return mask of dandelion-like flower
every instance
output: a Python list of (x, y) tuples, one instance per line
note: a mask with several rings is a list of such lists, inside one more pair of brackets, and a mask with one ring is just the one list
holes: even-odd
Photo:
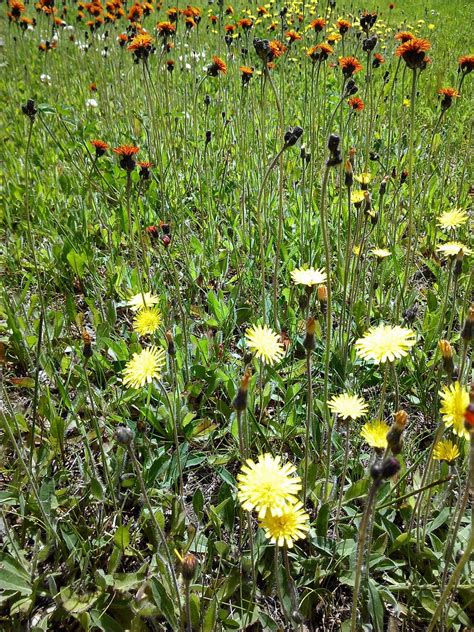
[(386, 436), (390, 429), (389, 425), (384, 420), (376, 420), (365, 424), (362, 426), (360, 434), (369, 446), (378, 449), (385, 449), (387, 446), (387, 441)]
[(367, 360), (373, 360), (376, 365), (387, 361), (391, 362), (406, 355), (411, 347), (416, 344), (415, 333), (410, 329), (382, 324), (368, 330), (363, 337), (358, 339), (354, 345), (359, 356)]
[(353, 111), (361, 111), (363, 110), (365, 106), (364, 102), (360, 98), (356, 97), (351, 97), (353, 98), (348, 99), (347, 103)]
[(362, 66), (358, 60), (358, 59), (352, 56), (347, 57), (341, 57), (339, 60), (339, 64), (345, 77), (350, 77), (357, 72), (362, 71)]
[(296, 284), (304, 285), (310, 287), (320, 284), (325, 283), (327, 278), (326, 272), (320, 269), (315, 269), (311, 267), (307, 269), (303, 268), (296, 269), (290, 272), (293, 282)]
[(207, 74), (210, 76), (215, 77), (219, 75), (219, 73), (226, 74), (227, 72), (227, 66), (225, 62), (219, 57), (215, 55), (211, 56), (212, 62), (207, 69)]
[(146, 308), (138, 310), (133, 322), (133, 329), (141, 336), (150, 335), (157, 331), (162, 321), (161, 314), (157, 308)]
[(353, 190), (351, 193), (351, 202), (354, 204), (361, 204), (365, 199), (365, 194), (363, 190)]
[(339, 395), (332, 397), (327, 403), (332, 412), (344, 419), (350, 419), (355, 420), (363, 416), (367, 413), (368, 407), (367, 403), (361, 398), (355, 395), (352, 395), (348, 393), (343, 393)]
[(133, 311), (137, 311), (147, 307), (151, 307), (159, 302), (159, 297), (150, 293), (149, 291), (144, 293), (139, 293), (131, 297), (127, 304)]
[(272, 365), (283, 357), (284, 353), (284, 348), (280, 341), (280, 337), (272, 329), (267, 326), (254, 325), (246, 330), (246, 342), (251, 351), (254, 352), (257, 358), (261, 358), (266, 363)]
[(458, 227), (462, 225), (467, 221), (468, 217), (466, 211), (462, 209), (452, 209), (454, 210), (446, 211), (438, 217), (437, 223), (440, 227), (448, 229), (453, 229)]
[(407, 41), (397, 48), (395, 52), (395, 55), (402, 58), (410, 69), (420, 68), (426, 60), (425, 52), (431, 48), (431, 44), (428, 40), (420, 38), (412, 38)]
[(265, 518), (260, 521), (260, 527), (264, 529), (266, 537), (270, 540), (271, 543), (276, 544), (281, 547), (285, 545), (292, 549), (294, 541), (304, 539), (309, 529), (309, 516), (304, 510), (302, 502), (299, 502), (294, 505), (290, 506), (279, 516), (274, 516), (268, 513), (266, 514)]
[(447, 257), (453, 257), (457, 255), (461, 250), (465, 256), (470, 255), (472, 251), (468, 247), (461, 243), (453, 241), (454, 242), (447, 242), (443, 244), (438, 245), (436, 249), (439, 253), (440, 252)]
[(274, 516), (282, 516), (285, 511), (297, 502), (296, 495), (301, 488), (301, 478), (293, 475), (297, 468), (290, 463), (282, 465), (280, 456), (273, 457), (269, 452), (259, 456), (256, 464), (252, 459), (248, 459), (237, 476), (238, 486), (238, 496), (243, 508), (249, 511), (255, 509), (258, 513), (258, 518), (263, 519), (268, 514)]
[(449, 463), (453, 461), (459, 457), (460, 452), (456, 444), (455, 444), (450, 440), (439, 440), (435, 445), (433, 451), (433, 459), (441, 461), (445, 461)]
[(375, 248), (370, 251), (372, 255), (373, 255), (378, 259), (382, 259), (387, 257), (391, 254), (388, 250), (380, 248)]
[(165, 363), (165, 353), (164, 349), (153, 346), (152, 347), (143, 349), (140, 353), (134, 353), (132, 357), (126, 365), (123, 371), (123, 383), (131, 388), (138, 389), (147, 384), (151, 383), (153, 379), (159, 379), (161, 376), (161, 371)]
[(359, 175), (355, 175), (354, 177), (356, 181), (365, 186), (369, 185), (372, 179), (372, 174), (369, 172), (364, 172)]
[(469, 432), (465, 429), (464, 420), (465, 411), (469, 404), (469, 391), (457, 381), (452, 384), (444, 387), (439, 393), (442, 401), (440, 411), (446, 427), (452, 427), (453, 432), (458, 436), (469, 439)]

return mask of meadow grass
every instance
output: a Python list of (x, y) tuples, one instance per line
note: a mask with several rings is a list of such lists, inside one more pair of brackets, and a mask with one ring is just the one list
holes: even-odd
[[(245, 3), (181, 5), (175, 23), (168, 4), (11, 2), (1, 9), (1, 205), (0, 369), (1, 485), (0, 621), (2, 630), (134, 630), (401, 630), (469, 630), (474, 624), (474, 446), (472, 342), (474, 326), (472, 247), (472, 46), (468, 2), (342, 2)], [(399, 31), (408, 31), (430, 58), (400, 52)], [(317, 17), (327, 20), (319, 33), (310, 24)], [(338, 18), (352, 23), (340, 38)]]

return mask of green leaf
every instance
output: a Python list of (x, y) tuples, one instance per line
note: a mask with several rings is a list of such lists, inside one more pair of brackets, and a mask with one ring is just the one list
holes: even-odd
[(121, 525), (123, 526), (118, 527), (114, 535), (114, 543), (123, 551), (129, 546), (130, 540), (129, 526)]
[(217, 603), (216, 599), (213, 599), (210, 604), (206, 611), (203, 621), (202, 632), (214, 632), (216, 624), (217, 614)]
[(18, 592), (24, 595), (29, 595), (32, 591), (29, 574), (27, 572), (18, 562), (6, 553), (0, 553), (0, 590), (5, 590), (13, 592)]
[(178, 622), (172, 601), (163, 586), (156, 576), (151, 579), (151, 587), (153, 599), (160, 611), (174, 630), (178, 630)]

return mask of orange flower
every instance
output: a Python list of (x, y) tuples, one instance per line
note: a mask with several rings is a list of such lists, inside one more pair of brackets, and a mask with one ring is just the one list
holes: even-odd
[(311, 47), (306, 53), (314, 62), (319, 61), (321, 62), (326, 60), (330, 54), (333, 54), (334, 52), (333, 48), (329, 44), (323, 43), (316, 45)]
[(162, 21), (157, 23), (156, 27), (158, 32), (161, 37), (165, 38), (172, 35), (176, 32), (176, 25), (168, 21)]
[(109, 145), (105, 142), (101, 140), (93, 140), (89, 142), (95, 149), (96, 153), (96, 157), (100, 157), (100, 156), (104, 155), (109, 148)]
[(209, 16), (209, 19), (212, 24), (216, 24), (218, 21), (218, 16), (214, 15), (210, 15), (212, 16)]
[(123, 145), (113, 149), (113, 152), (117, 154), (120, 158), (120, 167), (128, 171), (132, 171), (135, 167), (135, 155), (138, 153), (139, 149), (138, 147), (131, 145)]
[(240, 69), (242, 81), (242, 85), (247, 85), (252, 77), (254, 72), (254, 69), (250, 67), (246, 66), (240, 66)]
[(234, 13), (234, 10), (232, 6), (230, 5), (228, 5), (225, 11), (226, 15), (230, 15)]
[(414, 38), (409, 40), (397, 48), (395, 52), (396, 56), (401, 57), (410, 69), (420, 68), (426, 60), (425, 52), (431, 48), (431, 44), (428, 40), (420, 38)]
[(263, 6), (261, 6), (257, 8), (257, 11), (258, 15), (262, 16), (265, 15), (269, 15), (269, 13), (267, 9)]
[(458, 60), (460, 70), (466, 73), (466, 74), (471, 72), (474, 68), (474, 55), (464, 55), (466, 56), (461, 56)]
[(135, 4), (130, 7), (130, 8), (129, 12), (127, 16), (127, 19), (132, 22), (135, 22), (139, 20), (143, 14), (143, 10), (141, 6), (139, 4)]
[(134, 37), (128, 47), (129, 51), (133, 52), (138, 59), (146, 59), (148, 56), (152, 48), (153, 37), (147, 33), (143, 33), (138, 35)]
[(460, 93), (456, 89), (450, 87), (442, 88), (437, 93), (443, 96), (441, 103), (441, 109), (446, 110), (450, 108), (452, 104), (452, 99), (460, 97)]
[(379, 53), (375, 53), (374, 56), (374, 58), (372, 62), (372, 66), (375, 68), (377, 68), (381, 65), (385, 63), (385, 58)]
[(25, 12), (25, 5), (21, 1), (17, 0), (10, 0), (9, 5), (11, 10), (8, 14), (9, 19), (16, 22), (20, 18), (21, 14)]
[(309, 26), (317, 32), (320, 32), (325, 28), (326, 24), (326, 20), (322, 18), (316, 18), (312, 22), (311, 21)]
[(394, 36), (396, 40), (403, 42), (401, 43), (403, 44), (409, 41), (410, 40), (415, 38), (415, 36), (410, 32), (406, 31), (402, 31), (400, 32), (399, 32)]
[(333, 34), (328, 35), (326, 39), (329, 44), (334, 44), (338, 41), (341, 40), (342, 36), (341, 35), (336, 33), (331, 33)]
[(128, 35), (124, 33), (122, 33), (118, 35), (117, 40), (120, 46), (123, 47), (128, 41)]
[(220, 58), (215, 55), (211, 57), (212, 63), (208, 66), (207, 73), (210, 76), (218, 76), (219, 73), (226, 74), (227, 72), (227, 66), (225, 62)]
[(272, 58), (278, 58), (284, 54), (287, 50), (287, 47), (281, 42), (277, 40), (272, 40), (269, 44), (269, 48), (271, 52)]
[(249, 18), (243, 18), (237, 21), (237, 26), (241, 27), (242, 29), (247, 30), (251, 29), (253, 25), (253, 21)]
[(361, 99), (357, 97), (353, 97), (348, 100), (348, 105), (350, 106), (353, 111), (361, 111), (364, 109), (365, 105)]
[(291, 41), (289, 42), (294, 42), (302, 39), (302, 37), (297, 31), (293, 30), (290, 30), (285, 33), (286, 37)]
[(165, 12), (167, 16), (171, 22), (176, 22), (178, 18), (180, 11), (177, 7), (172, 7)]
[(196, 23), (193, 17), (187, 17), (185, 20), (185, 25), (188, 30), (190, 30), (196, 26)]
[(350, 77), (357, 72), (362, 71), (362, 66), (358, 60), (352, 56), (347, 57), (341, 57), (339, 60), (339, 65), (342, 69), (343, 73), (345, 77)]
[(225, 24), (224, 30), (228, 33), (232, 34), (235, 30), (235, 28), (236, 28), (234, 24), (227, 24), (226, 26)]
[(349, 21), (342, 19), (338, 19), (336, 23), (336, 26), (342, 36), (344, 34), (351, 28), (352, 28), (352, 24)]

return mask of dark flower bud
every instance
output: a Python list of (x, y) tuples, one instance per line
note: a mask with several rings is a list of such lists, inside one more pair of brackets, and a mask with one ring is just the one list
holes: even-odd
[(340, 137), (334, 134), (331, 134), (328, 140), (328, 148), (331, 153), (338, 151), (340, 142)]
[(345, 88), (345, 97), (348, 97), (357, 93), (358, 92), (358, 88), (355, 82), (351, 77), (347, 82)]
[(83, 354), (86, 359), (92, 357), (93, 353), (91, 343), (92, 343), (92, 339), (89, 333), (85, 330), (82, 331), (83, 350)]
[(365, 52), (369, 52), (373, 50), (375, 47), (377, 43), (377, 38), (375, 35), (371, 37), (364, 39), (362, 43), (362, 47)]
[(373, 480), (380, 483), (383, 477), (382, 474), (382, 465), (380, 461), (375, 461), (377, 462), (373, 463), (370, 469), (370, 475)]
[(28, 99), (25, 105), (22, 106), (22, 112), (32, 120), (30, 121), (34, 121), (37, 113), (37, 110), (35, 105), (35, 101), (32, 99)]
[(403, 316), (406, 322), (410, 324), (413, 323), (416, 318), (418, 310), (418, 306), (414, 305), (413, 307), (408, 308), (403, 312)]
[(383, 76), (383, 79), (384, 83), (387, 83), (389, 79), (390, 75), (390, 73), (387, 69), (387, 72), (386, 70)]
[(181, 567), (183, 579), (187, 582), (191, 582), (196, 572), (197, 567), (198, 563), (196, 556), (191, 553), (187, 553), (183, 558)]
[(168, 346), (168, 354), (171, 356), (175, 356), (176, 352), (174, 340), (171, 330), (167, 330), (165, 334)]
[(118, 426), (115, 432), (115, 439), (118, 444), (125, 446), (130, 446), (134, 438), (134, 434), (132, 430), (125, 426)]
[(162, 231), (164, 235), (170, 235), (171, 231), (170, 226), (171, 225), (167, 222), (160, 221), (160, 226)]
[(296, 143), (303, 134), (303, 129), (298, 126), (293, 128), (289, 128), (284, 137), (285, 145), (286, 147), (290, 147), (296, 144)]
[(207, 93), (204, 98), (204, 105), (208, 108), (211, 102), (211, 99), (209, 95)]
[(401, 467), (400, 463), (397, 459), (393, 457), (389, 457), (382, 463), (381, 470), (382, 474), (382, 478), (388, 479), (396, 475), (399, 471)]
[(353, 185), (353, 171), (351, 162), (348, 159), (345, 164), (345, 186), (350, 187)]
[(169, 235), (163, 235), (161, 240), (164, 247), (167, 248), (168, 248), (171, 242), (171, 239)]
[(314, 318), (310, 317), (307, 321), (306, 326), (306, 335), (303, 344), (304, 348), (308, 351), (314, 350), (315, 346), (314, 335), (316, 322)]
[(249, 382), (251, 375), (250, 370), (247, 370), (244, 374), (241, 381), (239, 389), (235, 398), (233, 402), (233, 406), (237, 412), (241, 412), (245, 410), (247, 406), (248, 390), (249, 386)]
[(469, 342), (473, 339), (474, 335), (474, 303), (469, 307), (468, 315), (461, 333), (461, 336), (465, 343)]
[(455, 262), (454, 271), (453, 269), (454, 276), (458, 276), (461, 274), (464, 255), (464, 251), (462, 249), (457, 253)]
[(370, 151), (369, 156), (370, 160), (375, 162), (379, 161), (379, 156), (376, 152), (372, 151)]
[(212, 134), (210, 130), (207, 130), (205, 134), (205, 144), (208, 145), (211, 141)]
[(390, 177), (386, 176), (382, 179), (379, 189), (379, 193), (381, 197), (382, 196), (386, 193), (386, 189), (388, 182), (389, 178)]
[(406, 181), (409, 175), (407, 170), (403, 170), (400, 176), (400, 184), (404, 184)]

